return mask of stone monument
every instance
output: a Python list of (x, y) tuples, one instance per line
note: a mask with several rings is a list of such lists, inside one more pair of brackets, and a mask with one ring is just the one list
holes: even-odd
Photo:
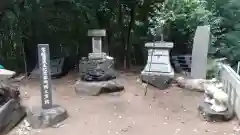
[(197, 79), (204, 79), (206, 78), (207, 68), (207, 59), (209, 46), (210, 40), (210, 26), (208, 25), (204, 25), (206, 26), (198, 26), (195, 35), (194, 40), (192, 53), (191, 68), (191, 77)]
[(161, 89), (164, 89), (168, 87), (169, 85), (169, 83), (168, 83), (174, 76), (174, 71), (170, 63), (169, 52), (170, 49), (173, 48), (173, 43), (169, 42), (160, 41), (156, 42), (146, 43), (145, 46), (148, 50), (148, 56), (147, 63), (145, 67), (141, 73), (141, 76), (140, 76), (143, 82), (146, 82)]
[(46, 128), (54, 125), (66, 119), (68, 115), (67, 116), (67, 111), (62, 107), (58, 105), (53, 105), (52, 96), (51, 82), (50, 69), (49, 50), (49, 45), (47, 44), (39, 44), (38, 47), (38, 55), (40, 71), (41, 94), (42, 107), (34, 107), (30, 108), (27, 112), (27, 119), (30, 124), (33, 128)]
[(79, 79), (76, 83), (76, 85), (75, 90), (77, 94), (82, 95), (89, 95), (93, 96), (108, 92), (115, 92), (122, 91), (124, 88), (116, 77), (117, 75), (116, 71), (114, 69), (114, 59), (111, 57), (106, 55), (106, 53), (102, 52), (102, 44), (101, 37), (106, 35), (106, 31), (104, 30), (100, 30), (94, 29), (96, 30), (89, 30), (88, 32), (88, 36), (92, 36), (92, 53), (89, 53), (88, 57), (86, 58), (82, 58), (79, 63), (79, 70), (81, 79)]

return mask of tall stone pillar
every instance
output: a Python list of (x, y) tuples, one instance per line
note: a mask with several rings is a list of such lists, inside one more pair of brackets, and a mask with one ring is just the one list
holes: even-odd
[(209, 47), (210, 39), (210, 26), (208, 25), (204, 25), (206, 26), (198, 26), (194, 37), (194, 40), (192, 53), (191, 70), (191, 77), (198, 79), (204, 79), (206, 78), (207, 70), (208, 51)]
[(33, 128), (37, 129), (38, 128), (45, 128), (50, 127), (59, 123), (63, 121), (68, 118), (67, 110), (61, 106), (59, 105), (53, 104), (52, 97), (52, 87), (50, 72), (50, 58), (49, 45), (47, 44), (38, 44), (38, 54), (40, 73), (40, 79), (41, 93), (42, 107), (37, 106), (33, 106), (28, 109), (27, 112), (27, 120)]

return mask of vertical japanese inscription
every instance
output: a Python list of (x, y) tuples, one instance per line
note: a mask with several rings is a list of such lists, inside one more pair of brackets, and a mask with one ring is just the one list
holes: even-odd
[(38, 56), (39, 64), (40, 74), (41, 92), (42, 108), (44, 109), (48, 109), (52, 108), (52, 98), (51, 83), (50, 68), (49, 49), (49, 45), (47, 44), (38, 44)]

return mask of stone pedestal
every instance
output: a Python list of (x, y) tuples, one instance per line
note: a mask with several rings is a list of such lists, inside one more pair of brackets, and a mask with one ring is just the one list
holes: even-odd
[(62, 107), (58, 105), (52, 105), (54, 106), (50, 109), (43, 109), (40, 107), (34, 107), (27, 110), (27, 120), (30, 124), (32, 128), (37, 129), (50, 127), (55, 125), (64, 120), (68, 117), (67, 111)]
[(173, 75), (167, 75), (152, 73), (141, 73), (141, 78), (144, 83), (148, 83), (162, 90), (167, 89), (169, 87), (171, 79), (173, 78)]
[(169, 42), (156, 42), (152, 43), (146, 43), (145, 46), (146, 47), (148, 48), (148, 58), (147, 63), (144, 69), (141, 73), (141, 78), (143, 82), (146, 82), (150, 84), (159, 88), (160, 89), (164, 89), (168, 87), (169, 86), (169, 82), (174, 76), (174, 71), (172, 67), (171, 67), (169, 55), (169, 50), (173, 47), (173, 43)]
[(80, 60), (79, 65), (79, 70), (80, 76), (81, 76), (86, 73), (88, 69), (95, 69), (93, 68), (103, 69), (101, 70), (112, 72), (113, 70), (114, 63), (114, 59), (112, 57), (106, 56), (106, 57), (99, 59), (83, 58), (84, 59)]
[(89, 53), (88, 56), (89, 59), (103, 59), (107, 57), (106, 53)]

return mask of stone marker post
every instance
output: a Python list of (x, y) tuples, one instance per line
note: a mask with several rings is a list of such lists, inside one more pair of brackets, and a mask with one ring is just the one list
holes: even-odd
[(88, 32), (88, 36), (91, 36), (92, 38), (92, 53), (89, 53), (89, 58), (99, 58), (97, 57), (101, 58), (107, 55), (105, 54), (107, 53), (103, 53), (102, 50), (102, 40), (101, 38), (105, 36), (106, 36), (106, 30), (102, 29), (92, 29), (94, 30), (89, 30)]
[(49, 45), (47, 44), (39, 44), (38, 47), (38, 56), (39, 62), (40, 76), (41, 92), (42, 108), (45, 109), (51, 109), (52, 107), (52, 93), (51, 84), (50, 67), (49, 49)]
[(64, 108), (58, 105), (53, 105), (52, 96), (51, 82), (50, 69), (50, 62), (49, 49), (49, 45), (47, 44), (39, 44), (38, 47), (38, 53), (39, 67), (41, 72), (40, 73), (41, 93), (42, 107), (34, 107), (30, 108), (27, 112), (27, 119), (30, 124), (33, 128), (46, 128), (54, 125), (64, 120), (68, 117), (67, 112)]
[(192, 53), (191, 68), (191, 77), (198, 79), (204, 79), (206, 78), (207, 68), (207, 59), (209, 46), (210, 40), (210, 26), (208, 25), (204, 25), (206, 26), (198, 26), (195, 35), (194, 40)]
[(158, 41), (158, 42), (145, 43), (145, 47), (149, 48), (148, 49), (148, 56), (147, 63), (144, 69), (141, 73), (141, 78), (144, 82), (148, 82), (148, 83), (153, 85), (161, 89), (164, 89), (168, 87), (168, 81), (172, 78), (174, 77), (174, 71), (170, 63), (169, 52), (170, 49), (173, 48), (173, 43), (169, 42)]

